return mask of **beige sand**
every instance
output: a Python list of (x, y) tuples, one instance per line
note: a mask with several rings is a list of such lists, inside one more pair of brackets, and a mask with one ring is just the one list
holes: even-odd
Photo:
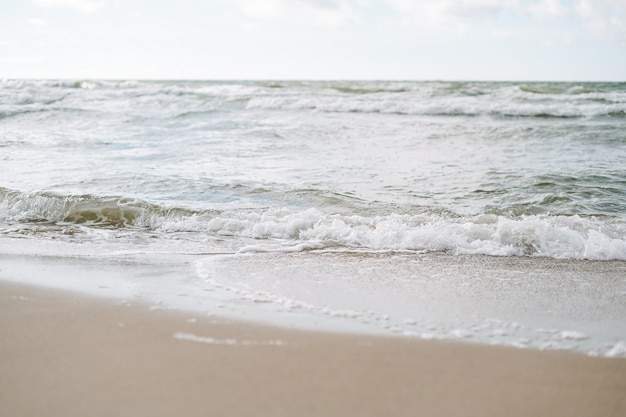
[(0, 282), (0, 416), (411, 416), (626, 416), (626, 360), (592, 358), (571, 353), (531, 351), (455, 343), (429, 342), (356, 335), (319, 334), (235, 323), (180, 312), (152, 311), (143, 305), (123, 306), (109, 300), (95, 299), (73, 294)]

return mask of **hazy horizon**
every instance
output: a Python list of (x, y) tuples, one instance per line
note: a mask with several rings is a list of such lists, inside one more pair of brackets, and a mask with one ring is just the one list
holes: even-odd
[(551, 83), (574, 84), (578, 83), (589, 84), (619, 84), (626, 83), (626, 78), (619, 80), (595, 80), (591, 79), (587, 80), (581, 79), (564, 80), (552, 79), (441, 79), (422, 79), (364, 78), (360, 79), (356, 78), (321, 78), (317, 79), (313, 78), (255, 78), (147, 78), (125, 77), (113, 77), (109, 78), (99, 77), (71, 77), (6, 77), (1, 80), (36, 81), (65, 81), (70, 82), (91, 81), (95, 82), (100, 81), (125, 82), (141, 81), (152, 82), (199, 82), (216, 83), (241, 82), (245, 83), (282, 82), (311, 82), (315, 83), (334, 82), (371, 82), (426, 83), (500, 83), (504, 84), (511, 83)]

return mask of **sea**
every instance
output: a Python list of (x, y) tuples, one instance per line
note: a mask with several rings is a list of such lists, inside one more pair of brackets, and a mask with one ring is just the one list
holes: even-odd
[(299, 328), (508, 345), (521, 348), (573, 350), (596, 356), (626, 357), (626, 83), (387, 81), (168, 81), (111, 80), (6, 80), (0, 80), (0, 278), (80, 291), (163, 308)]

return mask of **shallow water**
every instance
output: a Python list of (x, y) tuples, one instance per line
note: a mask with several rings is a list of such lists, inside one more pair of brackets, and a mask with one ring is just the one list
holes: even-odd
[[(391, 291), (405, 291), (417, 300), (420, 296), (405, 287), (422, 272), (415, 264), (407, 270), (397, 256), (448, 255), (492, 255), (541, 263), (543, 258), (567, 260), (607, 261), (608, 268), (594, 269), (599, 278), (590, 284), (601, 294), (585, 306), (585, 311), (620, 311), (614, 294), (626, 252), (626, 83), (559, 83), (279, 81), (67, 81), (3, 80), (0, 86), (0, 254), (88, 259), (97, 262), (149, 262), (165, 257), (175, 264), (191, 256), (191, 277), (204, 284), (209, 263), (224, 255), (221, 286), (243, 292), (252, 272), (230, 273), (247, 262), (260, 265), (261, 291), (288, 296), (291, 286), (272, 285), (275, 267), (304, 271), (293, 287), (313, 294), (319, 270), (329, 262), (327, 276), (351, 277), (359, 297), (381, 307), (389, 303), (366, 283), (378, 276)], [(626, 339), (623, 328), (613, 325), (588, 351), (611, 351), (599, 345)], [(465, 272), (493, 277), (474, 261), (469, 272), (459, 268), (445, 272), (462, 281)], [(361, 268), (381, 253), (391, 259), (391, 275), (381, 266)], [(542, 266), (524, 270), (547, 287), (550, 283)], [(575, 279), (561, 274), (557, 284), (576, 289)], [(301, 260), (331, 252), (338, 256), (310, 263)], [(350, 298), (338, 296), (337, 310), (349, 309)], [(568, 301), (548, 292), (555, 307)], [(355, 252), (365, 257), (356, 266), (349, 261)], [(514, 311), (521, 317), (529, 317), (534, 308)], [(501, 268), (502, 280), (515, 272)], [(529, 282), (514, 282), (527, 290), (533, 288)], [(592, 306), (605, 303), (606, 310), (597, 310)], [(602, 277), (616, 285), (602, 286)], [(332, 302), (316, 300), (316, 307)]]
[[(203, 316), (227, 318), (301, 329), (362, 333), (410, 338), (450, 340), (545, 350), (569, 350), (595, 356), (626, 357), (626, 261), (555, 260), (550, 258), (496, 257), (480, 255), (453, 255), (438, 253), (358, 253), (323, 251), (292, 253), (186, 255), (166, 253), (109, 254), (108, 258), (80, 253), (69, 256), (0, 255), (0, 279), (81, 292), (94, 296), (112, 298), (122, 305), (139, 304), (158, 310), (184, 310), (191, 320)], [(16, 250), (24, 242), (19, 242), (11, 249)]]

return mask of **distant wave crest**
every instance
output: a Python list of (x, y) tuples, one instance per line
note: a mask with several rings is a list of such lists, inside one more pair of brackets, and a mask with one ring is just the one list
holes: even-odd
[(322, 81), (241, 81), (223, 82), (201, 81), (167, 81), (43, 80), (2, 80), (0, 84), (0, 118), (36, 109), (53, 110), (58, 106), (69, 106), (76, 109), (99, 110), (105, 102), (107, 109), (126, 111), (130, 108), (170, 108), (177, 111), (173, 116), (184, 114), (199, 114), (209, 111), (228, 111), (232, 108), (254, 110), (279, 110), (354, 113), (382, 113), (408, 115), (453, 116), (474, 116), (564, 118), (602, 117), (615, 118), (626, 118), (626, 87), (619, 84), (587, 83), (580, 84), (564, 83), (411, 82), (371, 81), (356, 82)]

